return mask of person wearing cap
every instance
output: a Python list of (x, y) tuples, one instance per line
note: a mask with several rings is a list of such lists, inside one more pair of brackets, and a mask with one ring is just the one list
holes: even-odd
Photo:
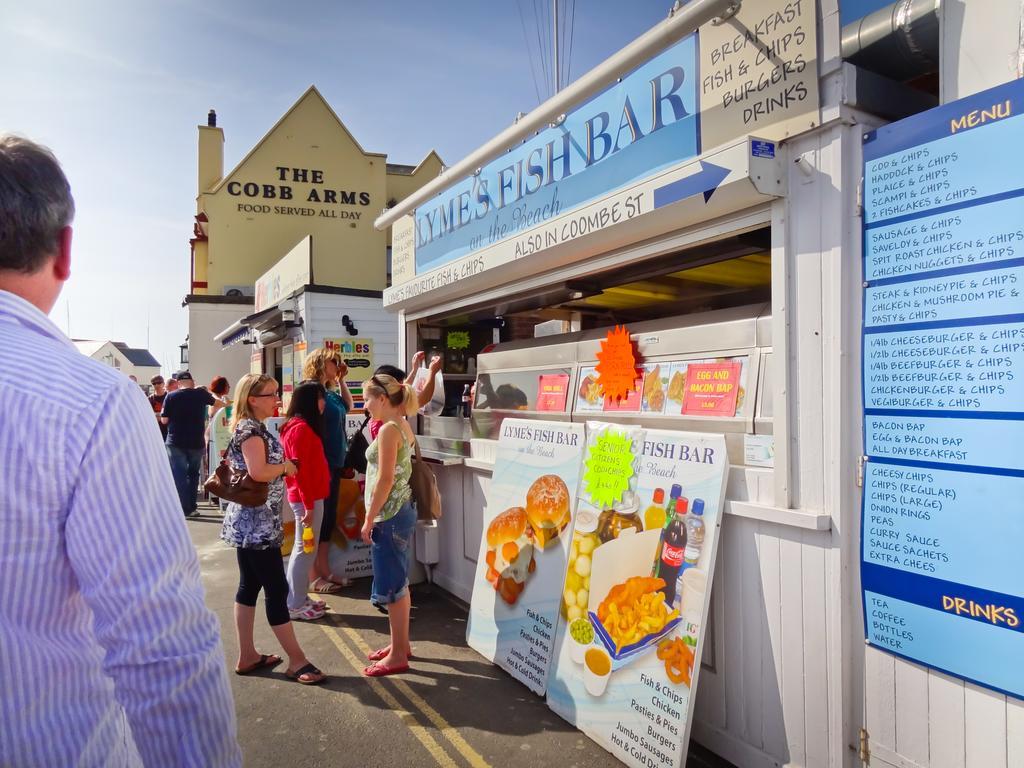
[(165, 386), (165, 380), (159, 373), (151, 378), (150, 382), (153, 388), (153, 393), (147, 397), (152, 408), (163, 439), (166, 441), (167, 433), (167, 426), (161, 421), (160, 416), (163, 408), (163, 404), (168, 392)]
[(161, 423), (167, 425), (166, 448), (172, 472), (184, 515), (189, 518), (198, 514), (197, 499), (200, 472), (205, 443), (204, 435), (207, 406), (226, 407), (227, 403), (204, 388), (197, 388), (190, 372), (186, 370), (176, 373), (179, 389), (166, 395), (160, 417)]

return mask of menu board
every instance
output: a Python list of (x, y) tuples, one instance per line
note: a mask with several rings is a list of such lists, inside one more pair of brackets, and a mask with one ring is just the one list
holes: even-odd
[(585, 467), (601, 440), (630, 442), (635, 470), (617, 502), (596, 504), (585, 478), (578, 501), (555, 643), (555, 658), (546, 698), (552, 710), (587, 734), (622, 762), (634, 766), (684, 766), (704, 640), (728, 465), (724, 436), (624, 427), (588, 422)]
[(281, 386), (281, 395), (283, 407), (287, 410), (294, 387), (294, 377), (293, 370), (294, 356), (293, 345), (283, 345), (281, 352), (281, 375), (282, 379)]
[[(646, 362), (639, 370), (642, 375), (636, 384), (636, 390), (620, 401), (605, 397), (593, 367), (581, 367), (580, 384), (576, 391), (575, 413), (593, 413), (623, 411), (674, 415), (733, 416), (742, 411), (746, 396), (746, 386), (749, 357), (737, 357), (674, 361)], [(698, 393), (700, 382), (696, 382), (692, 392), (687, 383), (688, 369), (698, 366), (711, 366), (713, 380), (712, 393)], [(716, 404), (711, 408), (703, 406), (710, 402)], [(728, 390), (715, 392), (716, 386)]]
[(484, 528), (473, 585), (467, 633), (467, 643), (541, 696), (546, 689), (561, 591), (568, 557), (575, 492), (579, 482), (585, 427), (581, 424), (513, 419), (505, 419), (502, 425), (484, 516)]
[(1024, 531), (1024, 163), (1019, 147), (1024, 139), (1024, 85), (1019, 80), (867, 133), (864, 142), (864, 267), (862, 356), (865, 454), (861, 570), (866, 638), (876, 647), (1011, 695), (1024, 698), (1024, 581), (1020, 574), (1018, 546)]
[(304, 378), (303, 370), (306, 356), (307, 344), (305, 341), (297, 341), (293, 346), (293, 385), (297, 386)]
[(594, 366), (580, 368), (580, 382), (576, 393), (575, 412), (590, 412), (597, 413), (603, 411), (605, 399), (603, 389), (598, 381), (598, 377)]
[(719, 362), (715, 363), (691, 363), (687, 370), (683, 398), (682, 411), (683, 415), (710, 415), (732, 417), (736, 415), (739, 381), (741, 364), (737, 362)]
[(543, 374), (538, 377), (538, 390), (536, 410), (541, 411), (549, 411), (564, 412), (567, 401), (570, 376), (568, 374)]

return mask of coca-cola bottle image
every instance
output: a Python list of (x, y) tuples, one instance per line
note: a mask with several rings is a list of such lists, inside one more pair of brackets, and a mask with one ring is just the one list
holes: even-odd
[(684, 520), (688, 507), (688, 501), (686, 497), (681, 497), (676, 500), (676, 506), (672, 518), (662, 531), (659, 562), (657, 564), (657, 576), (661, 578), (666, 582), (665, 592), (665, 602), (671, 607), (675, 600), (677, 578), (682, 567), (687, 540), (687, 534)]

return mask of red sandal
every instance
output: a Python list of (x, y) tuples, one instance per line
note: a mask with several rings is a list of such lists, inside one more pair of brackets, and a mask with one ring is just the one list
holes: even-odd
[(409, 671), (410, 665), (406, 664), (399, 666), (388, 666), (379, 661), (363, 669), (364, 676), (371, 677), (381, 677), (390, 675), (403, 673)]
[[(390, 646), (381, 648), (371, 652), (367, 655), (368, 660), (375, 662), (380, 661), (387, 657), (390, 652)], [(407, 656), (408, 659), (413, 659), (414, 657), (411, 651)]]

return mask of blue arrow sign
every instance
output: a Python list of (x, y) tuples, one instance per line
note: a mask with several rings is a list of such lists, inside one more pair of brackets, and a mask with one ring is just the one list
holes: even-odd
[(654, 205), (656, 209), (685, 199), (702, 192), (706, 204), (718, 187), (731, 171), (726, 168), (701, 160), (700, 163), (701, 169), (696, 173), (654, 190)]

